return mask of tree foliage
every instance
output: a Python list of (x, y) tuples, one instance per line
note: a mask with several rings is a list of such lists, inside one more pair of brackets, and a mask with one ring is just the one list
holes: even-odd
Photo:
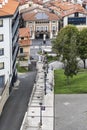
[(81, 58), (84, 64), (84, 70), (86, 68), (85, 61), (87, 58), (87, 28), (85, 28), (86, 29), (82, 29), (80, 32), (79, 39), (78, 49), (80, 58)]
[(73, 75), (76, 75), (78, 70), (77, 64), (77, 60), (76, 59), (78, 54), (77, 47), (78, 37), (79, 33), (78, 29), (74, 26), (73, 25), (70, 25), (66, 26), (67, 27), (61, 29), (56, 38), (53, 42), (53, 50), (56, 51), (59, 56), (62, 56), (62, 60), (65, 66), (64, 65), (65, 72), (64, 72), (67, 77), (73, 77)]

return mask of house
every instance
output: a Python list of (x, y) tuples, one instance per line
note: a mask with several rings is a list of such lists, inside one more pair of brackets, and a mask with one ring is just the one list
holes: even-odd
[(30, 51), (30, 42), (31, 44), (30, 39), (30, 35), (29, 28), (19, 28), (19, 52), (18, 57), (24, 59), (28, 60), (29, 59)]
[(20, 3), (15, 0), (2, 0), (2, 1), (0, 0), (0, 114), (6, 101), (9, 95), (9, 90), (10, 92), (12, 88), (14, 85), (15, 80), (16, 82), (17, 76), (16, 63), (16, 59), (18, 52), (19, 47), (18, 44), (18, 33), (19, 17), (19, 12), (18, 8)]

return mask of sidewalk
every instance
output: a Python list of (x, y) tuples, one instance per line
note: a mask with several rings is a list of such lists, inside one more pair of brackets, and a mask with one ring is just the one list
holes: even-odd
[(53, 130), (53, 126), (54, 114), (54, 108), (53, 106), (54, 100), (53, 87), (52, 89), (53, 83), (53, 72), (52, 70), (48, 70), (48, 72), (46, 82), (46, 94), (45, 96), (44, 87), (45, 85), (44, 80), (44, 76), (43, 63), (39, 62), (41, 63), (37, 63), (37, 70), (38, 70), (37, 72), (36, 83), (34, 84), (32, 93), (30, 101), (28, 105), (28, 108), (23, 121), (22, 124), (21, 129), (19, 130)]

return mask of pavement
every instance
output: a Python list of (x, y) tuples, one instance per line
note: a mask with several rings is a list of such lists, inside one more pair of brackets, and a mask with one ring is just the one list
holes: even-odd
[(46, 44), (43, 44), (43, 39), (36, 39), (32, 40), (32, 42), (30, 48), (30, 56), (34, 59), (38, 61), (38, 52), (39, 52), (45, 49), (51, 50), (52, 49), (51, 40), (49, 39), (46, 40)]
[[(22, 125), (20, 129), (21, 130), (54, 130), (54, 102), (53, 85), (53, 70), (52, 70), (49, 68), (46, 80), (46, 88), (44, 87), (45, 85), (44, 75), (43, 64), (42, 62), (38, 62), (37, 65), (37, 71), (36, 82), (33, 87), (33, 89), (30, 100), (28, 106), (28, 108), (25, 114), (24, 119), (22, 123)], [(50, 74), (52, 79), (50, 80), (49, 80), (49, 76)]]
[(55, 95), (55, 123), (54, 127), (55, 126), (54, 130), (87, 130), (87, 94), (59, 94)]

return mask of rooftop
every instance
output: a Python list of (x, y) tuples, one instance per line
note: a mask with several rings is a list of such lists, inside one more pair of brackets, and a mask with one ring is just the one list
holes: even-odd
[(20, 47), (21, 46), (31, 45), (30, 44), (30, 37), (29, 39), (30, 35), (29, 28), (20, 28), (19, 31), (19, 37), (27, 38), (25, 40), (23, 39), (19, 40)]
[(29, 28), (19, 28), (19, 37), (29, 37)]
[[(5, 5), (2, 4), (0, 10), (0, 17), (5, 16), (9, 16), (14, 14), (19, 5), (19, 2), (15, 0), (8, 0), (8, 3), (5, 3)], [(0, 1), (1, 1), (2, 0), (0, 0)]]
[(32, 13), (28, 12), (28, 13), (23, 14), (23, 18), (25, 21), (28, 20), (32, 21), (39, 20), (58, 20), (60, 18), (55, 14), (51, 13), (47, 11), (40, 11), (36, 12), (38, 11), (34, 12), (34, 10)]
[(74, 4), (70, 2), (62, 2), (54, 1), (53, 3), (52, 1), (50, 8), (49, 6), (50, 9), (55, 11), (58, 12), (61, 17), (63, 17), (74, 13), (79, 12), (83, 14), (87, 14), (87, 11), (79, 4)]

